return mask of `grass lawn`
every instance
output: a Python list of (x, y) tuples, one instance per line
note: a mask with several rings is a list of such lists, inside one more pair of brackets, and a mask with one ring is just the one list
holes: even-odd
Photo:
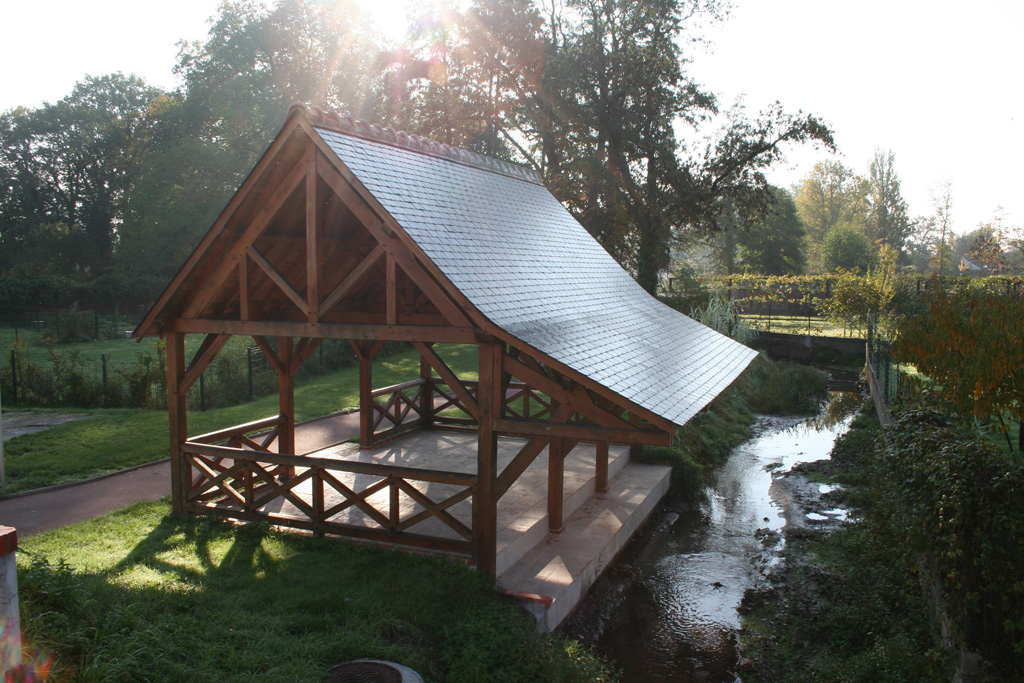
[[(104, 354), (110, 360), (134, 360), (140, 353), (149, 352), (155, 356), (159, 337), (148, 337), (140, 341), (124, 338), (106, 339), (56, 346), (58, 353), (77, 349), (81, 360), (87, 363), (99, 363)], [(39, 332), (19, 328), (17, 338), (28, 343), (28, 354), (33, 363), (44, 365), (52, 365), (52, 359), (42, 339), (43, 335)], [(15, 332), (13, 328), (0, 327), (0, 351), (4, 352), (0, 361), (9, 364), (11, 350), (15, 341)], [(253, 345), (251, 338), (243, 336), (234, 336), (220, 353), (225, 354), (239, 354), (244, 353), (245, 348)], [(201, 344), (205, 336), (200, 334), (186, 335), (186, 356), (191, 357)]]
[[(167, 412), (136, 409), (105, 409), (90, 411), (95, 417), (51, 428), (34, 434), (17, 437), (5, 443), (7, 482), (0, 489), (0, 495), (61, 483), (75, 481), (166, 457), (168, 453)], [(358, 406), (358, 368), (352, 367), (308, 379), (295, 389), (296, 420), (303, 421)], [(189, 434), (194, 435), (278, 414), (277, 394), (243, 404), (204, 412), (189, 413)], [(382, 387), (419, 377), (419, 355), (413, 349), (402, 353), (380, 359), (374, 363), (374, 387)], [(475, 345), (437, 345), (438, 352), (459, 376), (465, 379), (477, 379), (478, 359)]]
[(806, 316), (772, 316), (744, 315), (743, 318), (755, 329), (776, 333), (836, 337), (848, 337), (863, 338), (864, 335), (862, 331), (839, 325), (825, 318), (815, 317), (810, 318), (810, 324)]
[(319, 681), (331, 665), (357, 658), (385, 659), (409, 666), (431, 681), (577, 681), (610, 680), (595, 657), (574, 642), (537, 634), (533, 620), (510, 601), (495, 594), (485, 578), (463, 565), (441, 558), (429, 558), (274, 531), (257, 524), (238, 527), (219, 520), (170, 516), (167, 501), (137, 504), (97, 519), (23, 540), (18, 557), (24, 642), (36, 665), (52, 665), (52, 679), (76, 681)]

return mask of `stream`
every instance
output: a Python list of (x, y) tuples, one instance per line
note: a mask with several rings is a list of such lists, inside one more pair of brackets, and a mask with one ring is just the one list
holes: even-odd
[(780, 481), (780, 476), (798, 463), (828, 458), (835, 438), (846, 430), (859, 397), (835, 391), (816, 418), (759, 417), (753, 438), (735, 449), (707, 491), (706, 499), (697, 509), (682, 510), (663, 505), (594, 587), (563, 629), (568, 635), (590, 645), (620, 667), (623, 681), (737, 681), (738, 657), (735, 635), (741, 624), (737, 610), (747, 588), (754, 587), (777, 558), (783, 542), (780, 532), (789, 517), (793, 524), (833, 523), (844, 516), (844, 510), (823, 510), (805, 515), (794, 508), (794, 492)]

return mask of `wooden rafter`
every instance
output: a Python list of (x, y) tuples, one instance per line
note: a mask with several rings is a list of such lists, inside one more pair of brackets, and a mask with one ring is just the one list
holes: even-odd
[(630, 429), (629, 423), (595, 404), (581, 387), (575, 384), (571, 389), (549, 377), (531, 357), (516, 359), (506, 355), (502, 361), (503, 370), (559, 402), (569, 405), (577, 412), (598, 424), (606, 427)]
[(188, 390), (199, 378), (216, 355), (224, 346), (231, 337), (227, 335), (210, 334), (205, 338), (185, 372), (182, 380), (178, 388), (179, 392), (184, 395)]
[(183, 318), (192, 317), (203, 310), (216, 296), (229, 273), (237, 268), (239, 261), (260, 234), (265, 230), (289, 197), (306, 177), (307, 165), (312, 162), (308, 159), (303, 163), (298, 163), (289, 171), (264, 204), (259, 209), (253, 219), (238, 237), (232, 247), (209, 276), (194, 290), (198, 293), (181, 314)]
[(302, 128), (298, 118), (292, 117), (282, 128), (280, 132), (220, 215), (217, 220), (139, 326), (138, 331), (141, 337), (150, 334), (156, 318), (213, 244), (222, 234), (225, 228), (245, 199), (257, 184), (271, 170), (294, 133)]
[[(306, 239), (306, 276), (307, 282), (306, 311), (309, 322), (315, 322), (319, 320), (320, 282), (321, 268), (319, 232), (317, 194), (318, 177), (315, 163), (308, 163), (306, 169), (305, 235)], [(316, 154), (314, 143), (310, 140), (307, 144), (307, 159), (314, 159)]]
[(391, 236), (391, 230), (333, 166), (324, 157), (317, 155), (317, 170), (319, 175), (377, 241), (385, 248), (388, 254), (417, 285), (453, 326), (469, 326), (470, 322), (463, 312), (418, 264), (406, 245), (400, 240)]

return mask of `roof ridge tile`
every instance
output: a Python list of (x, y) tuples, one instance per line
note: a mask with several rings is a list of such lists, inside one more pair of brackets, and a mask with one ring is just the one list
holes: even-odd
[(308, 104), (294, 104), (290, 109), (289, 114), (300, 109), (313, 126), (348, 135), (386, 144), (403, 149), (444, 159), (543, 186), (542, 178), (537, 171), (525, 166), (487, 156), (410, 133), (356, 119), (350, 114), (343, 115), (335, 111), (326, 111)]

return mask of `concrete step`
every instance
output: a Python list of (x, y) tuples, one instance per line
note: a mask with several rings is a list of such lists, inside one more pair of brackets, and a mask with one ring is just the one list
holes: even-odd
[[(498, 576), (514, 565), (528, 552), (548, 535), (547, 498), (547, 452), (545, 449), (499, 501), (496, 570)], [(595, 444), (582, 443), (576, 446), (566, 457), (564, 468), (564, 500), (563, 517), (568, 520), (596, 491)], [(629, 447), (612, 445), (609, 449), (609, 482), (629, 463)]]
[(542, 539), (513, 565), (498, 574), (498, 584), (504, 591), (523, 596), (533, 596), (525, 602), (543, 631), (553, 630), (568, 616), (600, 575), (645, 521), (668, 490), (671, 470), (669, 466), (628, 463), (610, 480), (608, 493), (593, 495), (567, 519), (563, 533), (557, 535), (545, 533)]

